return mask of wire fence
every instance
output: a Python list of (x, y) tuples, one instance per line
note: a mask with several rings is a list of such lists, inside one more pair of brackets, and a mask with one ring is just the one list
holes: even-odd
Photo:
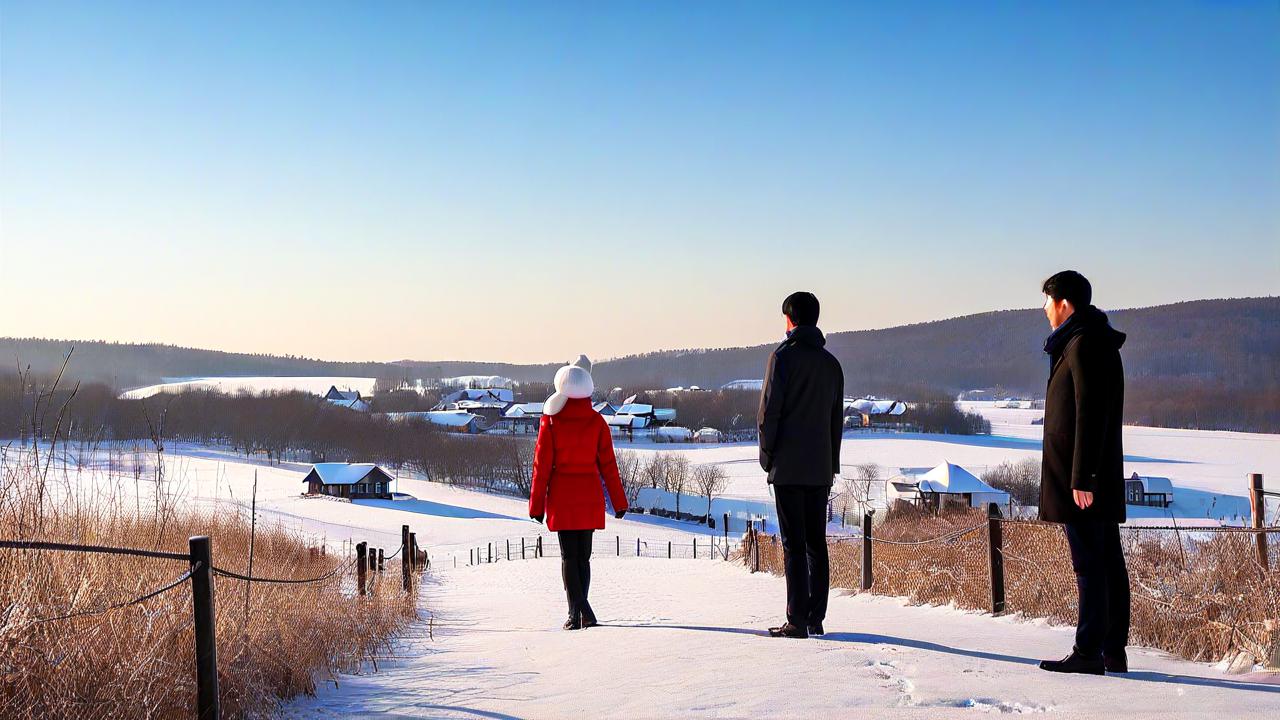
[[(741, 541), (727, 536), (694, 536), (684, 540), (632, 537), (596, 532), (592, 538), (592, 555), (596, 557), (613, 556), (627, 558), (699, 559), (728, 561), (733, 555)], [(436, 549), (431, 557), (438, 567), (448, 569), (489, 564), (531, 560), (546, 557), (561, 557), (557, 535), (551, 534), (530, 536), (505, 537)]]
[(256, 567), (249, 556), (218, 557), (207, 538), (192, 538), (188, 553), (109, 546), (23, 540), (0, 541), (0, 717), (118, 718), (122, 709), (146, 717), (260, 716), (270, 712), (283, 700), (315, 689), (316, 673), (345, 671), (385, 650), (390, 638), (416, 615), (417, 583), (412, 578), (425, 564), (425, 554), (405, 527), (413, 552), (376, 553), (362, 544), (348, 557), (267, 533), (254, 549)]
[[(1169, 527), (1122, 527), (1121, 538), (1130, 578), (1132, 601), (1131, 640), (1194, 660), (1215, 661), (1241, 650), (1270, 665), (1280, 664), (1280, 529)], [(907, 597), (912, 603), (956, 606), (963, 609), (1014, 613), (1059, 624), (1075, 624), (1078, 610), (1076, 581), (1063, 528), (1057, 524), (994, 517), (919, 539), (854, 535), (828, 539), (832, 587), (858, 592)], [(751, 531), (736, 557), (754, 570), (784, 575), (782, 544), (776, 536)], [(863, 562), (869, 553), (872, 573), (864, 573)]]

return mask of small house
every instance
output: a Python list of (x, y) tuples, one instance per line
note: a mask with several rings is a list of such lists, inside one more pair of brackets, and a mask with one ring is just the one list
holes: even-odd
[(480, 416), (463, 411), (411, 411), (405, 412), (386, 413), (389, 420), (419, 420), (448, 431), (459, 432), (469, 434), (477, 434), (483, 431), (487, 426)]
[(1148, 476), (1141, 476), (1135, 472), (1125, 483), (1126, 504), (1167, 508), (1173, 503), (1173, 486), (1171, 481), (1168, 477)]
[(529, 434), (538, 432), (541, 419), (543, 415), (544, 403), (538, 402), (534, 403), (516, 403), (507, 408), (495, 427), (514, 433), (522, 433)]
[(327, 402), (334, 405), (363, 412), (368, 412), (371, 408), (368, 402), (363, 399), (359, 391), (355, 390), (338, 390), (336, 385), (331, 387), (325, 395), (323, 399)]
[(307, 495), (325, 495), (353, 499), (390, 499), (392, 495), (392, 483), (394, 479), (377, 465), (369, 463), (316, 463), (302, 481), (307, 484)]
[(595, 411), (603, 416), (611, 416), (617, 414), (618, 408), (610, 402), (602, 401), (594, 404), (593, 408)]
[(724, 441), (724, 434), (720, 431), (714, 428), (704, 427), (695, 432), (693, 436), (693, 441), (699, 443), (720, 443)]

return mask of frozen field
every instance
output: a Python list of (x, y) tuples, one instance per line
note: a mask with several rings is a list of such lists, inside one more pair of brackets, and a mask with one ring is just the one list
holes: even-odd
[[(1248, 518), (1247, 473), (1262, 472), (1269, 488), (1280, 488), (1280, 435), (1210, 431), (1200, 431), (1131, 426), (1124, 428), (1125, 472), (1170, 477), (1175, 487), (1175, 503), (1170, 510), (1130, 506), (1129, 516), (1137, 522), (1170, 517), (1222, 519), (1237, 522)], [(1031, 423), (1044, 414), (1042, 410), (995, 409), (987, 405), (974, 408), (992, 420), (992, 435), (979, 436), (853, 431), (845, 433), (841, 456), (842, 472), (852, 474), (859, 463), (878, 463), (888, 476), (905, 467), (931, 467), (949, 460), (977, 474), (1002, 462), (1041, 457), (1042, 426)], [(759, 468), (757, 447), (754, 443), (708, 446), (619, 442), (616, 447), (646, 451), (669, 450), (686, 454), (693, 463), (722, 463), (731, 478), (725, 497), (752, 500), (771, 500), (763, 471)]]
[(163, 392), (179, 392), (195, 389), (210, 389), (229, 394), (299, 391), (323, 396), (333, 385), (342, 390), (356, 390), (366, 396), (372, 394), (375, 379), (360, 377), (318, 377), (217, 377), (193, 378), (147, 386), (127, 391), (120, 396), (127, 399), (141, 399)]

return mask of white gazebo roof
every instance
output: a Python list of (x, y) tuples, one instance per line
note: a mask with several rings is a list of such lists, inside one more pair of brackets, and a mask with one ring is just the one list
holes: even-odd
[(944, 462), (926, 473), (919, 478), (920, 491), (944, 494), (993, 493), (1003, 494), (1003, 492), (987, 484), (967, 470), (960, 466), (948, 462)]

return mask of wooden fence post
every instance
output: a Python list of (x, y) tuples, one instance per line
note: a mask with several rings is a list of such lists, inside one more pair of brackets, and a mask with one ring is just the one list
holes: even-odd
[(542, 537), (540, 535), (537, 539), (537, 542), (535, 552), (535, 557), (542, 557), (543, 555)]
[[(1265, 525), (1265, 517), (1266, 513), (1264, 500), (1263, 475), (1259, 473), (1253, 473), (1249, 475), (1250, 485), (1250, 502), (1252, 525), (1253, 529), (1262, 529)], [(1257, 561), (1264, 571), (1269, 569), (1268, 551), (1266, 533), (1255, 533)]]
[(412, 571), (417, 571), (420, 565), (418, 555), (417, 557), (418, 547), (416, 540), (416, 533), (410, 531), (409, 536), (409, 548), (411, 552), (410, 569)]
[(693, 558), (697, 560), (697, 539), (695, 535), (692, 542), (693, 554)]
[(526, 542), (524, 536), (521, 539), (521, 559), (524, 560), (526, 559)]
[(862, 567), (861, 590), (870, 591), (873, 585), (873, 560), (872, 537), (872, 513), (864, 513), (862, 521), (862, 556), (861, 563)]
[(384, 549), (379, 548), (377, 554), (377, 568), (380, 572), (385, 570), (384, 553)]
[(620, 557), (620, 535), (617, 535), (615, 540), (616, 548), (616, 556)]
[(506, 541), (506, 560), (509, 561), (511, 560), (511, 543), (509, 537)]
[(190, 562), (192, 569), (192, 592), (196, 654), (197, 698), (197, 717), (203, 720), (218, 720), (220, 716), (217, 667), (216, 636), (214, 613), (214, 587), (213, 583), (211, 541), (207, 536), (189, 537)]
[(361, 542), (356, 545), (358, 593), (363, 597), (366, 593), (367, 559), (367, 543)]
[(641, 554), (641, 542), (639, 538), (637, 536), (636, 545), (636, 554), (638, 558)]
[(992, 615), (999, 615), (1005, 611), (1005, 593), (1001, 513), (997, 504), (993, 502), (988, 504), (989, 571), (991, 608)]
[(411, 590), (411, 582), (409, 550), (409, 526), (406, 524), (402, 526), (401, 540), (402, 539), (401, 553), (402, 561), (402, 577), (403, 589), (407, 592)]
[(672, 551), (672, 541), (669, 540), (668, 545), (668, 559), (671, 559), (673, 554)]

